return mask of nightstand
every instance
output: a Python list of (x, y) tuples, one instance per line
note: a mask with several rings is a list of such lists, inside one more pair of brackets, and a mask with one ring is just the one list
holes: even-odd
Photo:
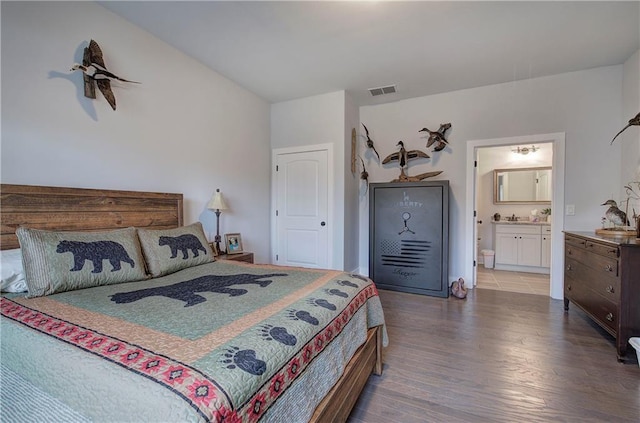
[(254, 254), (251, 252), (242, 252), (244, 253), (230, 254), (223, 254), (216, 257), (216, 260), (220, 259), (221, 260), (229, 260), (249, 263), (253, 264), (254, 262)]

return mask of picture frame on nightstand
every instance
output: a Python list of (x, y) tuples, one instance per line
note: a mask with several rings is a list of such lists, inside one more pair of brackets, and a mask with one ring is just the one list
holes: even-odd
[(227, 251), (226, 253), (230, 255), (233, 254), (238, 254), (243, 252), (242, 241), (240, 233), (229, 233), (225, 235), (225, 243)]

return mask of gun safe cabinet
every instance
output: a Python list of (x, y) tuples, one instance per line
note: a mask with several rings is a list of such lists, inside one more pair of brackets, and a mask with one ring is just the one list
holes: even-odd
[(449, 181), (434, 181), (428, 182), (373, 183), (369, 185), (370, 192), (369, 204), (370, 244), (369, 275), (379, 288), (440, 297), (449, 297), (448, 268)]

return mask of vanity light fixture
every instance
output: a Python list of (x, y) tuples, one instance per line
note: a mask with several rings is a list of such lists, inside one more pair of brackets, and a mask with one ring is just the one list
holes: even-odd
[(516, 149), (512, 149), (512, 152), (519, 154), (526, 155), (530, 153), (534, 153), (540, 148), (533, 145), (530, 147), (522, 147), (518, 146)]

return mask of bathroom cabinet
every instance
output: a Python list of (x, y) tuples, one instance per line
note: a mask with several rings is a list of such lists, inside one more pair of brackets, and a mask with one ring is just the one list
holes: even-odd
[(541, 266), (545, 268), (550, 268), (551, 262), (551, 226), (542, 226), (541, 231), (542, 231), (541, 248)]
[(518, 223), (495, 223), (494, 229), (495, 251), (495, 269), (502, 270), (521, 271), (539, 273), (549, 273), (550, 251), (550, 245), (551, 233), (546, 231), (547, 225)]

